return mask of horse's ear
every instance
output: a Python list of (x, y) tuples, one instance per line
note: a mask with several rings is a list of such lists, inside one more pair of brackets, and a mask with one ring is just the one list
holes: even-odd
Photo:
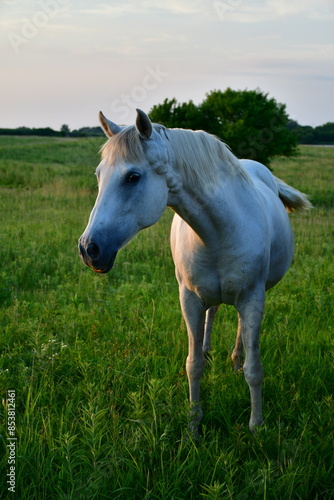
[(153, 130), (152, 124), (149, 118), (142, 110), (138, 109), (136, 109), (137, 113), (136, 123), (136, 127), (140, 135), (144, 138), (148, 139), (151, 137)]
[(121, 127), (107, 119), (100, 110), (99, 114), (99, 118), (101, 126), (103, 130), (107, 137), (111, 137), (121, 131)]

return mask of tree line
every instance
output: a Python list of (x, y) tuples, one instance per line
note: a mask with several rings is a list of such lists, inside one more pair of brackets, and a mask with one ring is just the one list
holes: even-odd
[(43, 128), (30, 128), (24, 126), (12, 129), (8, 128), (0, 128), (0, 135), (5, 135), (28, 136), (40, 136), (63, 137), (85, 137), (100, 136), (104, 136), (103, 130), (99, 127), (84, 127), (77, 129), (71, 131), (68, 125), (63, 125), (59, 131), (53, 129), (49, 127)]
[(303, 126), (299, 125), (297, 121), (291, 120), (288, 123), (288, 127), (297, 137), (298, 144), (333, 145), (334, 143), (334, 122), (329, 122), (323, 125), (315, 127), (307, 126)]
[[(254, 159), (268, 165), (273, 156), (294, 156), (297, 152), (297, 144), (334, 144), (334, 123), (332, 122), (316, 127), (302, 126), (295, 121), (290, 119), (286, 111), (286, 106), (269, 97), (259, 89), (238, 91), (228, 88), (224, 91), (215, 90), (208, 93), (202, 103), (197, 105), (191, 100), (179, 104), (176, 99), (166, 99), (160, 104), (154, 105), (149, 114), (153, 122), (162, 124), (169, 128), (187, 128), (195, 130), (202, 129), (217, 136), (229, 145), (236, 156)], [(66, 137), (80, 137), (103, 136), (101, 127), (85, 127), (72, 131), (65, 123), (58, 132), (50, 128), (35, 128), (21, 127), (14, 129), (0, 129), (0, 135), (32, 135)]]

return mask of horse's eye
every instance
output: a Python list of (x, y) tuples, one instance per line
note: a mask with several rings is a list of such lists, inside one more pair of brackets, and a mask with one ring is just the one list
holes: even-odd
[(128, 183), (135, 184), (140, 180), (141, 175), (138, 173), (129, 173), (126, 178), (126, 182)]

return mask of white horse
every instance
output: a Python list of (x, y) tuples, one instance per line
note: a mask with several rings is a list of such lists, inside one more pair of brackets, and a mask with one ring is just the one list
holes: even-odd
[(109, 139), (102, 149), (102, 160), (96, 170), (98, 182), (98, 195), (86, 229), (79, 240), (79, 249), (84, 263), (99, 273), (106, 273), (112, 268), (117, 252), (142, 229), (152, 225), (160, 218), (167, 205), (175, 211), (171, 232), (171, 246), (179, 287), (181, 308), (187, 325), (189, 348), (186, 367), (189, 384), (191, 408), (191, 426), (195, 434), (202, 415), (200, 400), (200, 382), (205, 364), (205, 355), (210, 347), (210, 334), (215, 313), (220, 303), (232, 305), (237, 309), (239, 322), (236, 344), (232, 356), (235, 369), (241, 368), (244, 350), (245, 356), (243, 372), (250, 389), (251, 405), (250, 430), (262, 424), (262, 386), (263, 374), (259, 350), (259, 336), (266, 291), (280, 281), (290, 266), (294, 250), (293, 236), (287, 212), (308, 209), (312, 206), (306, 196), (272, 175), (266, 167), (254, 161), (237, 159), (223, 142), (206, 132), (177, 129), (167, 129), (160, 125), (153, 125), (145, 113), (138, 109), (135, 126), (121, 128), (100, 113), (101, 126)]

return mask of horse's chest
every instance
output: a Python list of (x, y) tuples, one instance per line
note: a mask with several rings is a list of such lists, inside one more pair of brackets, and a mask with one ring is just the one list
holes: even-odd
[(198, 270), (188, 274), (185, 278), (187, 282), (187, 288), (195, 292), (208, 306), (217, 305), (221, 303), (221, 289), (219, 277), (216, 271), (207, 268), (206, 272), (199, 272)]
[(217, 305), (223, 302), (228, 303), (233, 303), (233, 287), (228, 285), (227, 279), (227, 287), (219, 271), (219, 267), (211, 260), (202, 254), (185, 253), (177, 260), (176, 265), (178, 280), (190, 290), (194, 292), (204, 301), (207, 306)]
[(263, 278), (264, 260), (263, 247), (258, 243), (257, 253), (252, 254), (243, 248), (239, 240), (230, 238), (226, 240), (221, 238), (209, 246), (204, 244), (186, 224), (181, 222), (178, 228), (179, 221), (177, 218), (171, 240), (173, 257), (176, 268), (176, 273), (179, 283), (183, 285), (189, 290), (195, 292), (204, 302), (208, 307), (223, 303), (231, 305), (235, 304), (237, 297), (243, 288), (248, 287), (258, 280)]
[(192, 251), (179, 247), (177, 257), (175, 261), (178, 280), (190, 290), (194, 292), (204, 301), (207, 306), (217, 305), (223, 303), (231, 305), (235, 304), (236, 299), (241, 290), (256, 281), (258, 276), (262, 276), (263, 266), (254, 266), (254, 262), (242, 257), (236, 258), (234, 254), (227, 253), (222, 252), (214, 253), (202, 250)]

